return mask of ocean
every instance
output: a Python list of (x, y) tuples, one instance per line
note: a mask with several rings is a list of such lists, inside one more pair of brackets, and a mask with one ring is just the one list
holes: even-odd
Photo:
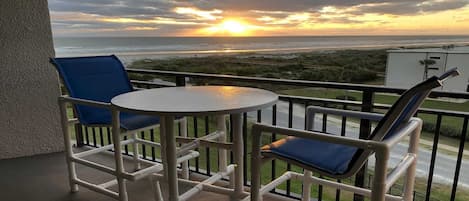
[(459, 45), (469, 45), (469, 36), (284, 36), (280, 37), (88, 37), (84, 38), (72, 37), (59, 37), (53, 38), (57, 57), (83, 56), (96, 55), (105, 55), (114, 54), (126, 62), (138, 59), (149, 58), (186, 57), (219, 54), (256, 53), (280, 53), (303, 52), (318, 50), (352, 49), (371, 48), (379, 48), (409, 46), (439, 46), (452, 44)]

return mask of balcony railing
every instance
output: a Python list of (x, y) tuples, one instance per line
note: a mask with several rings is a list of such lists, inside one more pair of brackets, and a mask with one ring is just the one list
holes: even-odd
[[(280, 95), (280, 102), (271, 108), (243, 115), (244, 123), (243, 133), (244, 139), (249, 141), (249, 123), (253, 121), (267, 123), (289, 127), (304, 128), (304, 108), (310, 105), (317, 105), (370, 112), (384, 112), (390, 105), (376, 103), (375, 98), (383, 94), (401, 94), (403, 89), (357, 84), (294, 80), (289, 80), (265, 78), (165, 71), (137, 69), (127, 69), (128, 73), (157, 77), (172, 81), (178, 86), (185, 86), (190, 79), (189, 84), (224, 84), (229, 85), (252, 86), (270, 89), (274, 91), (279, 88), (316, 88), (351, 91), (361, 95), (361, 101), (353, 101), (300, 96)], [(419, 158), (420, 170), (414, 200), (465, 200), (469, 194), (469, 181), (461, 181), (461, 169), (465, 167), (464, 154), (469, 113), (460, 111), (421, 108), (417, 115), (424, 118), (426, 125), (435, 125), (431, 130), (433, 134), (427, 135), (427, 143), (421, 148), (428, 156), (423, 155)], [(337, 127), (335, 133), (345, 135), (347, 129), (351, 129), (349, 124), (358, 125), (356, 133), (360, 134), (356, 137), (365, 138), (370, 134), (373, 123), (367, 120), (355, 121), (353, 119), (330, 117), (336, 121), (328, 121), (328, 117), (324, 115), (320, 126), (323, 131), (330, 132), (330, 127)], [(89, 128), (80, 125), (76, 130), (77, 145), (100, 146), (110, 143), (110, 131), (105, 128)], [(211, 175), (213, 171), (217, 169), (216, 152), (208, 148), (202, 148), (200, 157), (191, 162), (192, 171), (200, 174)], [(208, 134), (214, 127), (209, 117), (191, 117), (189, 124), (189, 135), (196, 137)], [(352, 200), (351, 195), (334, 189), (325, 189), (321, 186), (315, 186), (311, 196), (323, 200)], [(453, 129), (460, 133), (459, 138), (451, 141), (456, 145), (442, 145), (447, 149), (439, 148), (440, 132), (448, 121), (452, 122)], [(301, 193), (301, 184), (288, 181), (285, 186), (275, 189), (273, 193), (292, 198), (297, 198)], [(288, 170), (302, 171), (297, 167), (274, 160), (267, 169), (270, 179), (274, 178), (279, 171)], [(469, 100), (469, 93), (437, 92), (431, 92), (430, 98), (448, 98), (463, 101)], [(351, 182), (359, 186), (369, 186), (370, 176), (365, 166), (353, 180), (341, 182)], [(136, 87), (143, 88), (167, 87), (171, 85), (155, 83), (151, 81), (131, 80)], [(244, 179), (244, 184), (249, 186), (249, 171), (250, 167), (247, 159), (250, 153), (250, 143), (246, 141), (244, 169), (247, 173)], [(142, 146), (143, 158), (155, 161), (158, 157), (158, 153), (155, 149)], [(157, 131), (142, 132), (140, 136), (157, 142), (158, 138)], [(445, 164), (450, 168), (444, 168), (445, 172), (438, 172), (434, 169), (441, 164)], [(397, 185), (391, 189), (391, 193), (400, 191), (401, 186)], [(282, 137), (281, 134), (274, 134), (270, 140), (273, 141)], [(131, 154), (129, 148), (125, 146), (125, 154)], [(448, 153), (448, 149), (454, 150), (454, 154)], [(363, 200), (360, 196), (353, 200)]]

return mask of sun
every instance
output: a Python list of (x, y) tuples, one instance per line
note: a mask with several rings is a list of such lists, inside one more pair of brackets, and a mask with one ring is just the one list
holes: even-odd
[(201, 32), (208, 35), (229, 36), (249, 36), (250, 34), (250, 30), (252, 29), (250, 25), (240, 20), (234, 19), (226, 19), (217, 24), (215, 24), (210, 27), (203, 29)]
[(246, 31), (246, 26), (241, 23), (241, 22), (233, 20), (225, 20), (219, 25), (221, 28), (221, 29), (233, 34), (240, 34)]

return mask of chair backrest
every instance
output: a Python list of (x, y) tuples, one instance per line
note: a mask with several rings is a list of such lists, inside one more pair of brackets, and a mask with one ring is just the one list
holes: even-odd
[[(132, 91), (133, 89), (123, 65), (115, 55), (109, 56), (78, 57), (68, 58), (51, 58), (51, 62), (56, 67), (63, 82), (71, 97), (96, 101), (109, 103), (114, 96), (124, 93)], [(79, 105), (81, 106), (75, 106), (79, 119), (82, 124), (104, 124), (109, 123), (111, 116), (110, 111), (101, 108)]]
[(400, 97), (391, 107), (382, 119), (380, 120), (370, 136), (367, 138), (370, 140), (380, 141), (387, 138), (391, 137), (396, 133), (396, 129), (403, 123), (408, 122), (411, 117), (415, 115), (416, 112), (433, 88), (442, 86), (438, 79), (438, 77), (434, 76), (404, 92)]
[[(430, 93), (432, 89), (442, 86), (442, 82), (450, 76), (456, 76), (460, 74), (455, 67), (439, 77), (434, 76), (418, 84), (404, 92), (401, 96), (392, 106), (385, 115), (378, 123), (372, 133), (368, 138), (369, 140), (380, 141), (393, 136), (401, 125), (408, 122), (415, 114), (425, 99)], [(359, 169), (367, 160), (372, 151), (365, 151), (360, 149), (355, 154), (349, 166), (349, 171), (353, 172)]]

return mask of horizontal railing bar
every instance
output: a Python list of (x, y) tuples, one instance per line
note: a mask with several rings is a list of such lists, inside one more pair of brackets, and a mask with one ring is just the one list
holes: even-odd
[(280, 93), (279, 98), (281, 100), (290, 101), (290, 100), (294, 101), (303, 102), (311, 102), (326, 103), (331, 104), (329, 103), (344, 105), (361, 106), (362, 104), (361, 102), (357, 101), (352, 101), (333, 99), (321, 98), (309, 97), (299, 96), (285, 95), (281, 95)]
[(131, 79), (131, 83), (134, 84), (149, 85), (157, 87), (173, 87), (176, 85), (164, 84), (158, 83), (150, 81), (133, 80), (132, 80)]
[[(288, 101), (292, 100), (296, 103), (301, 102), (299, 103), (310, 102), (324, 103), (331, 104), (336, 104), (361, 107), (362, 103), (358, 101), (337, 100), (335, 99), (318, 98), (310, 97), (297, 96), (287, 95), (279, 95), (279, 99), (282, 100)], [(459, 117), (469, 117), (469, 113), (467, 112), (456, 111), (444, 110), (437, 109), (421, 108), (418, 112), (425, 114), (438, 114)], [(375, 104), (374, 103), (373, 108), (380, 109), (389, 109), (391, 105), (383, 104)], [(147, 83), (151, 83), (153, 82), (149, 82)]]
[[(351, 106), (355, 106), (359, 107), (363, 104), (358, 101), (353, 101), (341, 100), (318, 98), (287, 95), (279, 95), (279, 99), (288, 101), (291, 100), (301, 102), (316, 102), (320, 103), (337, 104)], [(423, 108), (419, 109), (419, 113), (430, 114), (437, 114), (453, 116), (458, 117), (469, 117), (469, 113), (467, 112), (445, 110)], [(469, 99), (469, 93), (442, 92), (432, 92), (432, 95), (441, 95), (441, 97), (464, 98)], [(257, 80), (258, 78), (251, 77), (237, 76), (220, 75), (206, 74), (202, 74), (202, 75), (218, 77), (219, 75), (221, 78), (230, 77), (235, 77), (238, 79), (253, 79)], [(158, 74), (162, 71), (156, 70), (126, 69), (130, 72), (150, 73), (146, 71), (148, 71), (152, 74)], [(165, 85), (157, 84), (153, 82), (132, 80), (132, 83), (143, 83), (148, 85), (161, 86), (172, 86), (170, 85)], [(168, 75), (179, 76), (183, 76), (187, 74), (185, 73), (168, 71), (164, 71), (161, 73), (171, 73)], [(390, 105), (382, 104), (374, 104), (373, 107), (379, 109), (389, 109)], [(278, 82), (285, 81), (311, 82), (315, 82), (317, 85), (316, 81), (286, 80), (276, 79)], [(333, 88), (335, 84), (343, 84), (341, 83), (334, 83), (330, 84), (326, 84), (330, 86), (325, 88)], [(389, 93), (400, 93), (400, 91), (405, 89), (396, 89), (392, 89), (398, 91), (388, 92)], [(188, 76), (194, 76), (202, 73), (188, 73), (187, 77)], [(361, 90), (368, 90), (366, 89), (361, 87)], [(324, 82), (320, 82), (319, 84), (324, 84)], [(358, 88), (354, 90), (361, 91)], [(264, 81), (264, 77), (260, 79)], [(368, 86), (367, 84), (362, 86)], [(383, 86), (378, 88), (384, 88)], [(358, 87), (359, 85), (355, 85)]]
[[(320, 98), (309, 97), (293, 96), (280, 95), (278, 99), (287, 101), (291, 100), (294, 100), (299, 101), (294, 103), (314, 102), (332, 104), (337, 104), (351, 106), (356, 106), (361, 107), (362, 103), (355, 101), (349, 101), (332, 99)], [(469, 112), (455, 111), (448, 110), (434, 109), (424, 108), (420, 108), (418, 113), (431, 114), (438, 114), (457, 117), (467, 117), (469, 116)], [(392, 106), (391, 105), (385, 104), (375, 104), (374, 103), (373, 108), (380, 109), (388, 109)]]
[[(127, 72), (131, 73), (152, 74), (156, 75), (175, 76), (180, 76), (198, 78), (215, 78), (224, 80), (237, 81), (245, 81), (261, 83), (275, 84), (286, 85), (303, 86), (312, 87), (329, 88), (350, 90), (365, 91), (381, 92), (386, 93), (395, 93), (399, 94), (404, 92), (407, 89), (399, 88), (393, 88), (389, 87), (358, 84), (345, 83), (329, 82), (313, 81), (299, 80), (283, 79), (269, 78), (258, 77), (238, 76), (230, 75), (210, 74), (200, 73), (180, 72), (172, 71), (154, 70), (144, 69), (126, 68)], [(451, 92), (434, 91), (429, 95), (432, 96), (469, 99), (469, 93)]]

